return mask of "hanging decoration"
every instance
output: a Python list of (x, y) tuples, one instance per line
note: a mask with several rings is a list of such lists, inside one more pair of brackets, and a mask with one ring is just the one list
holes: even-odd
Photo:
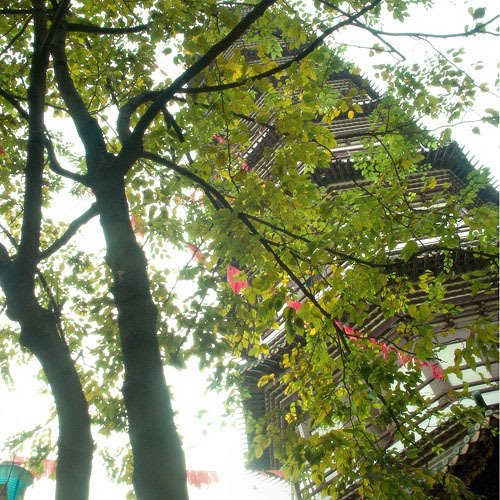
[(186, 243), (186, 248), (191, 251), (192, 254), (194, 259), (198, 262), (204, 262), (204, 258), (203, 254), (197, 246), (191, 243)]
[(284, 479), (284, 471), (276, 469), (271, 469), (267, 470), (259, 470), (258, 472), (262, 475), (267, 477), (271, 477), (275, 478)]
[(195, 470), (187, 470), (186, 472), (188, 484), (195, 487), (199, 489), (203, 486), (209, 486), (218, 483), (219, 481), (217, 472), (213, 471)]
[(286, 304), (287, 304), (288, 307), (292, 308), (296, 313), (302, 307), (302, 303), (300, 301), (294, 300), (288, 300)]
[(415, 356), (404, 352), (394, 346), (373, 337), (368, 338), (358, 331), (349, 326), (344, 324), (337, 320), (334, 320), (335, 325), (343, 332), (347, 335), (348, 338), (356, 343), (363, 349), (367, 347), (367, 343), (361, 343), (362, 340), (369, 340), (373, 347), (378, 347), (381, 351), (382, 358), (387, 361), (389, 352), (396, 352), (396, 353), (404, 367), (409, 361), (421, 369), (428, 367), (431, 369), (432, 377), (439, 380), (443, 378), (443, 373), (439, 363), (436, 362), (432, 363), (421, 360)]
[(248, 280), (244, 279), (239, 279), (235, 278), (242, 272), (234, 266), (230, 265), (227, 267), (227, 280), (231, 288), (235, 294), (239, 294), (242, 290), (248, 287)]

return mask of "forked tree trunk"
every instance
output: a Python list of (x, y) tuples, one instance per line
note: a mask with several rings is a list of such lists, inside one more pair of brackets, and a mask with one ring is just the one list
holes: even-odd
[(94, 189), (107, 248), (106, 260), (113, 274), (112, 291), (118, 313), (118, 321), (125, 372), (123, 392), (128, 417), (130, 441), (132, 448), (134, 464), (133, 482), (136, 494), (140, 500), (183, 500), (188, 499), (184, 456), (174, 422), (169, 392), (166, 386), (157, 337), (157, 311), (151, 295), (145, 255), (137, 243), (130, 224), (128, 207), (122, 175), (104, 171)]
[(58, 451), (56, 477), (56, 500), (88, 500), (93, 449), (88, 406), (76, 369), (68, 348), (57, 329), (57, 318), (55, 314), (41, 307), (34, 296), (24, 284), (13, 263), (0, 270), (0, 281), (7, 298), (7, 313), (12, 320), (19, 322), (21, 329), (20, 343), (32, 352), (40, 362), (46, 376), (55, 400), (59, 425)]

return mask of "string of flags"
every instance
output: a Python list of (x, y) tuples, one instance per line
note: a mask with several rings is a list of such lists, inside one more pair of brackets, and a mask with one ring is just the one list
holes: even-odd
[[(435, 362), (431, 363), (420, 359), (413, 355), (405, 352), (395, 347), (373, 337), (366, 337), (360, 332), (349, 326), (344, 324), (337, 320), (333, 321), (339, 329), (346, 334), (349, 339), (364, 348), (368, 347), (367, 343), (362, 343), (363, 340), (368, 340), (372, 346), (380, 348), (383, 359), (388, 361), (388, 352), (396, 352), (403, 366), (410, 362), (421, 369), (429, 366), (433, 378), (439, 380), (443, 378), (443, 373), (439, 364)], [(231, 265), (227, 269), (227, 279), (230, 286), (234, 293), (238, 294), (244, 289), (248, 287), (248, 282), (246, 279), (238, 280), (237, 277), (241, 270)], [(288, 300), (286, 304), (297, 313), (302, 306), (301, 302), (297, 300)]]
[[(388, 360), (388, 352), (395, 352), (400, 361), (403, 366), (410, 362), (421, 370), (427, 367), (431, 369), (432, 378), (439, 380), (443, 379), (443, 373), (439, 363), (421, 360), (415, 356), (374, 337), (367, 337), (360, 332), (349, 326), (342, 323), (338, 320), (334, 320), (335, 325), (346, 334), (348, 339), (354, 342), (364, 349), (371, 345), (373, 347), (378, 347), (384, 360)], [(243, 278), (237, 279), (241, 271), (236, 267), (230, 264), (227, 268), (227, 281), (234, 294), (239, 294), (248, 287), (248, 280)], [(202, 262), (204, 258), (202, 253), (198, 247), (188, 242), (187, 247), (192, 253), (195, 260)], [(297, 313), (303, 304), (297, 300), (291, 299), (287, 301), (286, 305), (291, 308)], [(368, 340), (369, 344), (364, 341)]]
[(357, 330), (336, 320), (333, 321), (339, 329), (346, 334), (349, 339), (357, 344), (364, 349), (368, 347), (368, 344), (361, 341), (368, 340), (373, 347), (379, 347), (383, 359), (387, 361), (389, 352), (395, 352), (404, 367), (409, 361), (421, 369), (425, 367), (429, 367), (431, 371), (433, 378), (439, 380), (443, 378), (443, 373), (440, 365), (436, 362), (431, 363), (427, 361), (424, 361), (411, 354), (405, 352), (392, 345), (388, 344), (382, 340), (379, 340), (373, 337), (367, 337)]
[(219, 482), (218, 474), (214, 471), (196, 470), (187, 470), (186, 472), (188, 485), (194, 486), (199, 489), (203, 486), (209, 486), (215, 484)]
[[(218, 483), (219, 481), (218, 475), (216, 471), (197, 470), (186, 470), (186, 474), (188, 485), (193, 486), (200, 489), (203, 486), (209, 486)], [(35, 474), (34, 471), (31, 471), (36, 478), (39, 479), (43, 477), (52, 477), (56, 471), (57, 467), (57, 463), (56, 460), (45, 459), (41, 461), (42, 471)], [(28, 461), (28, 458), (20, 456), (15, 456), (8, 461), (20, 466), (24, 466)]]

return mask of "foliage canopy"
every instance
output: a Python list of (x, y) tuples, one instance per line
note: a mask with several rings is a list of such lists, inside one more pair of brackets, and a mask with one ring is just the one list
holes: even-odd
[[(320, 484), (333, 463), (341, 474), (332, 484), (332, 495), (361, 476), (364, 495), (385, 499), (396, 491), (428, 492), (439, 476), (404, 464), (397, 453), (375, 444), (377, 429), (390, 427), (409, 453), (418, 453), (416, 418), (438, 412), (418, 390), (422, 373), (416, 361), (401, 369), (392, 350), (388, 362), (372, 347), (353, 342), (335, 320), (359, 327), (377, 307), (385, 318), (401, 318), (388, 342), (429, 363), (439, 358), (440, 345), (432, 318), (455, 314), (459, 308), (444, 301), (447, 280), (458, 274), (455, 262), (465, 251), (480, 264), (465, 279), (474, 294), (491, 292), (490, 274), (496, 272), (496, 208), (476, 201), (488, 182), (485, 174), (473, 171), (460, 190), (427, 172), (424, 152), (449, 142), (448, 128), (438, 139), (414, 124), (419, 117), (443, 115), (456, 122), (472, 107), (476, 93), (488, 90), (459, 67), (462, 49), (433, 53), (434, 62), (418, 68), (400, 59), (377, 67), (388, 88), (386, 97), (373, 100), (369, 112), (362, 104), (371, 91), (364, 83), (340, 93), (330, 82), (335, 75), (360, 72), (342, 59), (342, 46), (323, 46), (329, 35), (349, 26), (374, 35), (373, 56), (386, 52), (401, 56), (396, 44), (401, 33), (386, 33), (379, 24), (387, 12), (403, 24), (413, 4), (433, 8), (430, 1), (317, 2), (308, 13), (300, 3), (265, 0), (255, 4), (209, 1), (72, 2), (36, 0), (1, 9), (2, 71), (0, 76), (1, 182), (3, 193), (0, 208), (5, 253), (0, 263), (7, 315), (21, 326), (20, 343), (39, 358), (55, 398), (59, 422), (58, 498), (86, 498), (92, 451), (90, 421), (101, 434), (129, 431), (134, 465), (115, 472), (122, 480), (133, 481), (138, 498), (185, 498), (184, 463), (162, 370), (163, 363), (182, 367), (188, 356), (199, 356), (201, 366), (213, 369), (213, 385), (241, 383), (242, 366), (269, 354), (269, 346), (260, 340), (282, 320), (289, 351), (282, 360), (278, 383), (271, 373), (258, 384), (280, 383), (299, 398), (283, 409), (286, 422), (296, 424), (307, 415), (310, 427), (322, 430), (306, 438), (277, 428), (274, 421), (256, 422), (251, 453), (258, 459), (272, 439), (287, 476), (295, 480), (307, 471)], [(366, 120), (363, 148), (352, 155), (355, 171), (363, 175), (350, 188), (333, 193), (314, 181), (317, 173), (340, 165), (336, 124), (341, 120)], [(470, 327), (472, 334), (445, 373), (459, 375), (462, 363), (496, 359), (495, 330), (486, 316), (479, 316)], [(161, 259), (167, 245), (183, 252), (189, 245), (194, 257), (178, 278), (197, 282), (191, 298), (180, 302), (169, 288)], [(72, 236), (97, 214), (106, 240), (106, 256)], [(495, 21), (482, 6), (471, 10), (471, 25), (461, 33), (444, 36), (489, 36)], [(426, 252), (440, 253), (444, 260), (438, 271), (409, 276), (400, 269)], [(73, 121), (84, 149), (82, 155), (50, 128), (58, 117)], [(6, 377), (20, 333), (6, 328), (2, 332), (1, 372)], [(278, 147), (263, 147), (258, 164), (250, 148), (256, 133), (273, 138)], [(465, 421), (481, 417), (478, 411), (457, 408), (469, 396), (466, 385), (452, 408)], [(64, 204), (76, 199), (84, 210), (76, 220), (66, 220)], [(498, 126), (498, 112), (490, 108), (482, 121)], [(416, 293), (426, 297), (418, 308), (410, 300)], [(416, 38), (433, 39), (432, 34), (412, 33)], [(300, 298), (302, 306), (286, 307)]]

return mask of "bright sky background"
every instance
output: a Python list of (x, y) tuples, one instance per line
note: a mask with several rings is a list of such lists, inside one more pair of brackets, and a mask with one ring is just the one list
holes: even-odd
[[(432, 43), (444, 53), (447, 49), (463, 47), (467, 50), (458, 66), (465, 70), (479, 84), (485, 82), (489, 83), (490, 93), (478, 92), (475, 106), (463, 119), (463, 123), (451, 125), (453, 131), (452, 139), (456, 140), (466, 153), (471, 152), (467, 157), (477, 159), (478, 166), (484, 166), (489, 168), (496, 181), (500, 182), (500, 134), (499, 129), (489, 124), (472, 122), (481, 118), (485, 108), (500, 109), (500, 85), (494, 88), (495, 77), (500, 79), (500, 37), (489, 35), (466, 38), (451, 38), (446, 40), (432, 39)], [(436, 0), (436, 5), (430, 10), (420, 7), (411, 9), (412, 15), (406, 20), (404, 25), (391, 19), (387, 20), (384, 27), (386, 31), (397, 32), (457, 33), (463, 32), (465, 24), (471, 29), (475, 24), (467, 10), (471, 8), (486, 7), (485, 21), (500, 13), (499, 3), (491, 0), (448, 0)], [(423, 64), (428, 46), (423, 42), (417, 42), (414, 38), (384, 37), (407, 57), (410, 63)], [(383, 82), (374, 78), (375, 71), (371, 65), (380, 63), (379, 58), (369, 58), (367, 50), (351, 47), (346, 55), (361, 68), (363, 75), (371, 79), (379, 88), (383, 89)], [(335, 40), (362, 46), (372, 46), (376, 40), (361, 29), (347, 29), (336, 35)], [(427, 120), (424, 124), (429, 130), (439, 127), (448, 127), (449, 125), (440, 121)], [(470, 66), (480, 60), (485, 68), (479, 71), (473, 70)], [(500, 25), (499, 19), (488, 27), (488, 31), (494, 32)], [(480, 135), (472, 134), (472, 128), (477, 126), (482, 130)], [(390, 63), (396, 61), (390, 56), (385, 56), (384, 62)], [(443, 128), (439, 128), (435, 134), (440, 133)]]
[[(279, 500), (290, 498), (290, 488), (281, 482), (251, 476), (244, 468), (245, 439), (242, 415), (235, 415), (229, 420), (222, 419), (224, 395), (205, 392), (206, 378), (197, 368), (194, 359), (187, 370), (179, 371), (167, 369), (167, 380), (173, 390), (174, 398), (173, 405), (178, 413), (177, 424), (183, 439), (188, 469), (217, 471), (220, 481), (219, 485), (200, 490), (190, 488), (191, 500), (234, 500), (270, 499)], [(38, 364), (33, 360), (28, 366), (16, 366), (13, 373), (16, 384), (15, 390), (10, 390), (0, 381), (0, 448), (10, 434), (30, 428), (46, 419), (51, 407), (51, 397), (44, 392), (43, 385), (32, 377)], [(498, 130), (485, 124), (481, 128), (481, 135), (471, 135), (471, 128), (477, 124), (465, 124), (454, 128), (454, 137), (477, 157), (480, 164), (489, 166), (496, 178), (500, 178), (500, 169), (498, 163), (500, 144)], [(466, 23), (472, 24), (471, 19), (458, 18), (459, 13), (466, 12), (463, 2), (457, 2), (456, 7), (444, 6), (427, 12), (420, 8), (404, 27), (405, 31), (415, 30), (439, 33), (461, 31)], [(500, 50), (499, 40), (489, 36), (476, 41), (454, 40), (448, 43), (469, 47), (477, 58), (481, 58), (485, 64), (484, 74), (493, 82), (498, 69), (498, 54)], [(114, 484), (108, 480), (97, 455), (94, 460), (94, 472), (92, 478), (90, 499), (95, 500), (120, 499), (125, 497), (126, 488)], [(26, 491), (26, 500), (44, 500), (54, 498), (54, 482), (42, 478)], [(97, 221), (92, 221), (78, 236), (95, 248), (103, 245)], [(354, 50), (348, 54), (367, 76), (371, 76), (373, 60), (367, 57), (367, 51)], [(480, 96), (479, 107), (499, 108), (500, 99), (489, 94)], [(53, 126), (65, 133), (65, 140), (75, 140), (75, 134), (69, 132), (70, 125), (61, 122)], [(418, 59), (420, 50), (412, 41), (406, 42), (397, 39), (398, 48), (406, 43), (410, 53)], [(65, 209), (66, 214), (79, 215), (82, 211), (81, 203), (72, 202)], [(357, 29), (352, 38), (359, 46), (364, 44), (363, 34)], [(190, 255), (177, 255), (175, 265), (182, 266)], [(487, 18), (497, 13), (491, 0), (486, 12)], [(387, 23), (386, 29), (401, 30), (400, 24)], [(484, 6), (485, 2), (470, 2), (473, 7)], [(466, 119), (477, 119), (477, 113), (472, 111)], [(206, 412), (202, 418), (196, 418), (200, 411)], [(8, 459), (8, 455), (0, 453), (1, 458)]]

